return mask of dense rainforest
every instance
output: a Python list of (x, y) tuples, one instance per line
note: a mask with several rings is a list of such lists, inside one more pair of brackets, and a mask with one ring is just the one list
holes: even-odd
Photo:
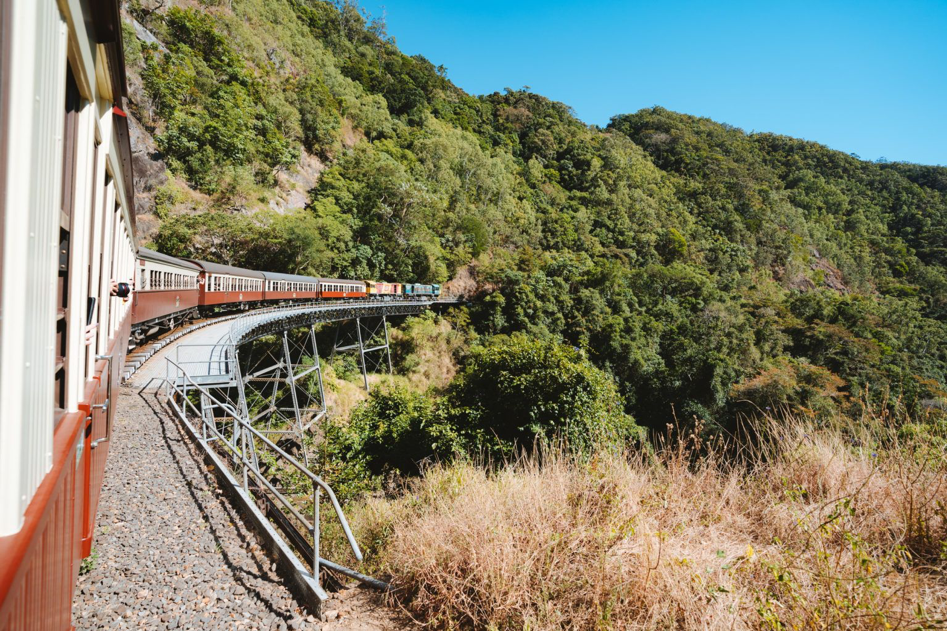
[[(422, 57), (403, 55), (380, 22), (347, 1), (293, 0), (131, 0), (126, 6), (125, 48), (138, 133), (136, 154), (146, 243), (165, 253), (291, 273), (443, 283), (471, 299), (468, 307), (452, 311), (449, 323), (471, 343), (455, 347), (459, 370), (451, 384), (425, 392), (379, 395), (354, 415), (354, 425), (395, 416), (458, 442), (496, 433), (483, 419), (509, 412), (509, 436), (524, 438), (563, 415), (601, 415), (627, 435), (629, 422), (660, 431), (670, 422), (699, 423), (709, 431), (732, 430), (741, 417), (779, 408), (817, 418), (859, 415), (865, 406), (934, 419), (944, 409), (947, 385), (947, 168), (865, 161), (813, 142), (759, 133), (657, 107), (615, 116), (605, 129), (581, 123), (568, 106), (519, 88), (473, 97), (449, 82), (446, 70)], [(508, 389), (494, 377), (503, 372), (524, 377)], [(585, 393), (576, 404), (562, 400), (563, 387)], [(497, 404), (533, 396), (532, 407)]]

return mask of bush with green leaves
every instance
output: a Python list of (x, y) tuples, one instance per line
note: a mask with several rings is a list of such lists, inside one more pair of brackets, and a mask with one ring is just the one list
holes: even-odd
[(536, 441), (561, 441), (575, 451), (588, 451), (597, 445), (621, 445), (641, 438), (640, 429), (624, 409), (624, 403), (612, 378), (606, 373), (592, 365), (577, 349), (552, 341), (516, 334), (510, 336), (496, 336), (483, 346), (472, 350), (463, 368), (449, 387), (445, 402), (447, 413), (467, 447), (494, 456), (509, 456), (519, 449), (531, 449)]

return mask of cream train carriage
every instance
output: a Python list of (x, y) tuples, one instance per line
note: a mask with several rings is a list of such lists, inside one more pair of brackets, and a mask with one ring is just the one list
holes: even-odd
[(81, 559), (90, 552), (98, 497), (108, 451), (116, 376), (124, 360), (131, 317), (131, 301), (109, 295), (111, 281), (128, 281), (135, 277), (136, 248), (130, 149), (124, 103), (126, 95), (118, 0), (0, 0), (0, 317), (0, 630), (70, 629), (73, 590)]

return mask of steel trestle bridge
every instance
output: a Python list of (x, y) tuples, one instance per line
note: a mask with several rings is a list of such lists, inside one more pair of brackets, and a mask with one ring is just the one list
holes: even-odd
[(392, 370), (387, 318), (417, 315), (431, 308), (458, 304), (451, 300), (395, 300), (364, 303), (310, 303), (263, 309), (232, 319), (222, 336), (214, 343), (176, 346), (174, 355), (166, 357), (165, 390), (170, 408), (202, 450), (222, 486), (260, 536), (270, 554), (277, 559), (292, 590), (303, 605), (316, 614), (328, 596), (324, 586), (324, 569), (359, 580), (380, 589), (388, 589), (387, 584), (320, 556), (321, 512), (325, 501), (339, 523), (355, 560), (362, 561), (362, 554), (333, 490), (316, 472), (316, 450), (324, 438), (321, 422), (329, 415), (317, 340), (328, 323), (337, 327), (331, 353), (355, 352), (365, 389), (370, 389), (369, 372)]

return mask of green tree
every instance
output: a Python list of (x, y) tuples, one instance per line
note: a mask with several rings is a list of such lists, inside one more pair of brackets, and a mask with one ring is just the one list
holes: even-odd
[(519, 334), (494, 338), (483, 347), (473, 349), (463, 369), (450, 386), (447, 398), (448, 414), (467, 445), (498, 456), (511, 454), (515, 448), (531, 448), (535, 440), (563, 439), (573, 450), (586, 450), (599, 443), (608, 444), (620, 443), (640, 438), (639, 428), (624, 410), (623, 402), (613, 381), (607, 374), (591, 365), (578, 351), (564, 345)]

